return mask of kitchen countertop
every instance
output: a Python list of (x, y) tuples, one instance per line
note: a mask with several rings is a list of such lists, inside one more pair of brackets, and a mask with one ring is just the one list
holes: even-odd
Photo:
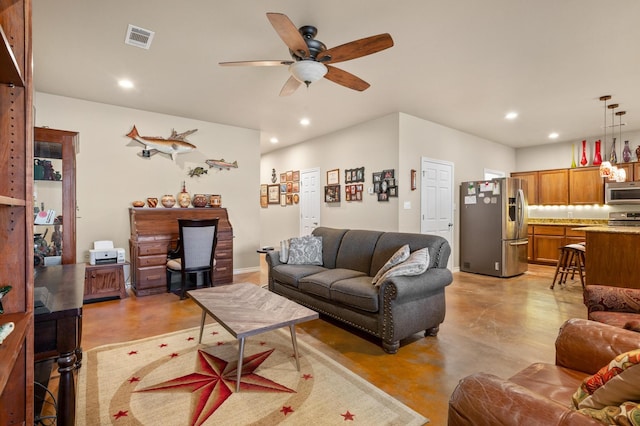
[(581, 231), (590, 232), (611, 233), (624, 234), (640, 234), (640, 226), (589, 226), (587, 227), (581, 227), (580, 229)]
[(606, 226), (609, 221), (606, 219), (582, 219), (578, 218), (574, 219), (541, 218), (531, 219), (531, 217), (528, 221), (528, 225), (549, 225), (572, 226)]

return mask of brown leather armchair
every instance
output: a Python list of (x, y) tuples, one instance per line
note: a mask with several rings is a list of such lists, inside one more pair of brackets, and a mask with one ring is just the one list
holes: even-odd
[(640, 332), (640, 289), (618, 287), (597, 285), (587, 285), (584, 291), (584, 303), (588, 310), (588, 317), (589, 319), (607, 324)]
[(640, 347), (640, 338), (637, 333), (601, 323), (580, 319), (571, 319), (564, 323), (556, 340), (556, 357), (555, 364), (535, 363), (508, 379), (502, 379), (494, 375), (477, 373), (462, 379), (452, 394), (449, 403), (448, 422), (449, 426), (464, 425), (577, 425), (602, 425), (602, 423), (571, 409), (571, 397), (579, 387), (584, 378), (596, 373), (600, 368), (606, 365), (617, 355)]

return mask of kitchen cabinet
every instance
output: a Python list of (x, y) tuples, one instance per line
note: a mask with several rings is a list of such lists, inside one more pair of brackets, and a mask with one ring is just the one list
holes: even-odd
[(127, 297), (126, 293), (124, 273), (124, 263), (117, 264), (108, 264), (94, 265), (86, 264), (85, 271), (84, 294), (84, 302), (95, 300), (118, 297), (122, 299)]
[(586, 285), (604, 285), (631, 288), (640, 288), (640, 281), (638, 280), (637, 251), (640, 240), (640, 230), (633, 226), (617, 227), (613, 230), (609, 227), (588, 227), (586, 234), (586, 258), (585, 273)]
[(627, 180), (640, 181), (640, 162), (636, 162), (632, 164), (633, 175), (631, 179), (630, 180), (629, 176)]
[(533, 171), (531, 172), (517, 172), (511, 173), (511, 177), (514, 177), (522, 179), (527, 182), (526, 186), (525, 195), (528, 205), (538, 205), (538, 171)]
[(581, 205), (604, 204), (604, 179), (600, 177), (599, 167), (587, 167), (579, 168), (569, 169), (569, 205)]
[(569, 176), (568, 169), (556, 169), (554, 170), (546, 170), (538, 172), (538, 204), (545, 205), (567, 205), (569, 202)]
[(33, 88), (32, 83), (31, 0), (0, 1), (0, 165), (0, 256), (4, 261), (0, 270), (0, 286), (11, 285), (12, 289), (2, 300), (4, 314), (0, 315), (0, 324), (14, 322), (14, 331), (5, 338), (0, 348), (0, 425), (34, 425), (34, 395), (33, 272), (33, 143)]
[(571, 244), (584, 243), (586, 238), (586, 233), (575, 225), (529, 225), (529, 241), (531, 254), (528, 262), (544, 264), (556, 265), (559, 257), (559, 250), (563, 245)]
[(178, 219), (206, 219), (219, 218), (218, 231), (218, 240), (215, 255), (216, 263), (214, 269), (213, 284), (227, 284), (233, 282), (233, 229), (228, 217), (227, 209), (223, 208), (130, 208), (130, 227), (131, 231), (130, 242), (131, 275), (132, 289), (137, 296), (142, 296), (166, 292), (166, 269), (167, 253), (176, 247), (179, 234)]

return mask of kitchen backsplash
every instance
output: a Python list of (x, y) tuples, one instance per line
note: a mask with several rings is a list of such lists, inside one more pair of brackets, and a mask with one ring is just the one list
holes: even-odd
[(608, 219), (609, 212), (623, 211), (628, 212), (640, 212), (640, 205), (615, 205), (617, 206), (604, 205), (594, 206), (589, 205), (585, 206), (529, 206), (528, 211), (529, 219)]

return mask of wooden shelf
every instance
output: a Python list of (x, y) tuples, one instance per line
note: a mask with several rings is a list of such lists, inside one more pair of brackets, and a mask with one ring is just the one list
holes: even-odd
[(25, 85), (18, 65), (10, 45), (4, 32), (1, 25), (0, 28), (0, 83), (11, 84), (21, 87)]
[(14, 322), (15, 326), (14, 330), (4, 341), (0, 346), (0, 378), (0, 389), (4, 389), (8, 379), (24, 341), (27, 329), (31, 320), (31, 313), (14, 313), (12, 314), (3, 314), (0, 318), (0, 323)]
[(26, 201), (22, 199), (18, 199), (10, 197), (2, 196), (0, 196), (0, 205), (11, 206), (26, 206)]

